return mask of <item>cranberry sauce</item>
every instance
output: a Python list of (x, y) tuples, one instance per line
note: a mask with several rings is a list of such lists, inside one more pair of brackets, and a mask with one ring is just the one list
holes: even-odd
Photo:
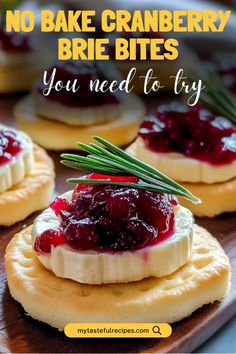
[(186, 155), (187, 157), (210, 163), (214, 165), (220, 165), (230, 163), (236, 159), (236, 129), (227, 119), (215, 115), (211, 112), (201, 107), (185, 107), (175, 102), (170, 104), (161, 106), (155, 115), (146, 117), (140, 128), (139, 134), (144, 141), (147, 148), (155, 152), (163, 153), (176, 152)]
[[(105, 92), (96, 92), (90, 89), (90, 81), (100, 80), (98, 81), (101, 82), (105, 80), (110, 81), (97, 63), (93, 62), (69, 61), (64, 62), (58, 62), (57, 65), (47, 71), (47, 80), (49, 80), (55, 71), (54, 85), (57, 81), (61, 81), (61, 86), (66, 87), (70, 82), (70, 88), (77, 79), (76, 92), (68, 91), (64, 89), (57, 91), (54, 87), (46, 98), (52, 101), (58, 102), (66, 106), (73, 107), (83, 107), (100, 106), (110, 104), (115, 104), (119, 103), (118, 93), (113, 93), (109, 91)], [(38, 93), (43, 94), (45, 87), (42, 83), (39, 83), (36, 89)]]
[[(128, 250), (136, 250), (146, 246), (156, 244), (172, 236), (174, 232), (174, 215), (173, 206), (176, 205), (176, 200), (171, 196), (156, 193), (144, 190), (111, 185), (100, 186), (90, 185), (78, 185), (74, 190), (71, 203), (64, 199), (58, 198), (51, 204), (51, 208), (61, 221), (60, 230), (49, 230), (37, 238), (35, 244), (35, 252), (44, 253), (50, 252), (51, 246), (55, 246), (59, 244), (66, 244), (77, 250), (123, 251)], [(115, 179), (121, 181), (138, 182), (137, 178), (133, 177), (115, 177)], [(101, 175), (92, 174), (86, 178), (106, 178), (114, 181), (114, 177)]]
[(27, 34), (19, 33), (9, 33), (5, 32), (3, 28), (0, 25), (0, 50), (7, 52), (27, 52), (31, 51), (32, 48), (30, 43), (30, 39), (28, 35)]
[(226, 59), (227, 60), (222, 60), (219, 65), (218, 71), (226, 87), (234, 94), (236, 94), (236, 60), (235, 56), (234, 58)]
[(0, 128), (0, 166), (1, 166), (6, 163), (11, 161), (18, 153), (22, 151), (23, 147), (22, 143), (17, 139), (17, 137), (16, 133), (9, 130), (1, 130)]
[[(109, 55), (111, 59), (115, 59), (116, 55), (115, 51), (116, 43), (116, 38), (121, 37), (127, 40), (132, 39), (144, 38), (151, 39), (161, 39), (165, 40), (165, 38), (162, 34), (153, 32), (148, 33), (142, 32), (124, 32), (120, 34), (118, 33), (113, 33), (108, 35), (109, 41)], [(159, 54), (163, 54), (164, 52), (164, 40), (163, 43), (159, 44), (160, 48), (159, 50)], [(137, 43), (136, 48), (136, 55), (138, 59), (140, 56), (140, 47)], [(150, 53), (150, 47), (151, 46), (147, 45), (147, 55), (151, 54)]]
[(34, 247), (36, 252), (50, 253), (51, 251), (51, 247), (53, 246), (55, 247), (65, 242), (64, 233), (60, 230), (48, 230), (44, 232), (40, 237), (36, 238)]

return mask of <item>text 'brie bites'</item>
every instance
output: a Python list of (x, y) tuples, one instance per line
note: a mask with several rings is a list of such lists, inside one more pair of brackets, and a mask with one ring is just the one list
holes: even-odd
[(4, 27), (4, 22), (0, 26), (0, 78), (1, 76), (0, 85), (0, 93), (10, 93), (27, 90), (31, 88), (34, 81), (40, 74), (45, 67), (49, 64), (51, 55), (41, 55), (41, 50), (46, 51), (45, 44), (42, 49), (42, 43), (36, 38), (34, 38), (34, 34), (18, 33), (6, 33)]
[[(221, 208), (214, 204), (214, 199), (210, 200), (212, 193), (208, 193), (212, 186), (216, 186), (215, 193), (221, 190), (221, 198), (224, 190), (227, 194), (228, 188), (228, 184), (232, 181), (233, 185), (236, 177), (236, 129), (230, 121), (209, 111), (203, 107), (185, 107), (177, 103), (172, 104), (159, 107), (155, 116), (148, 116), (141, 125), (138, 138), (127, 150), (131, 154), (157, 168), (170, 177), (179, 182), (184, 183), (185, 187), (200, 198), (204, 202), (200, 205), (192, 206), (193, 213), (200, 216), (213, 216), (223, 212), (236, 210), (236, 202), (230, 203), (227, 208), (224, 204)], [(231, 187), (231, 192), (236, 196), (236, 190)], [(186, 204), (181, 199), (181, 203), (189, 207), (190, 203)], [(198, 194), (198, 185), (200, 188)]]
[(0, 124), (0, 226), (9, 226), (24, 219), (34, 212), (43, 209), (49, 205), (50, 200), (54, 186), (54, 171), (52, 161), (43, 150), (33, 144), (30, 138), (24, 133)]
[[(32, 95), (21, 101), (15, 108), (14, 112), (20, 127), (30, 135), (38, 143), (44, 147), (55, 150), (71, 149), (75, 149), (75, 141), (79, 140), (86, 143), (90, 143), (92, 135), (99, 135), (109, 140), (117, 145), (123, 145), (127, 144), (134, 139), (145, 113), (145, 109), (141, 100), (134, 95), (118, 91), (114, 92), (107, 91), (105, 92), (97, 91), (90, 85), (97, 80), (101, 83), (105, 80), (109, 83), (116, 79), (109, 77), (113, 74), (113, 65), (111, 70), (109, 65), (105, 65), (102, 69), (100, 64), (93, 62), (68, 62), (58, 63), (55, 67), (48, 70), (46, 80), (48, 85), (42, 82), (38, 82), (33, 90)], [(49, 90), (50, 85), (56, 85), (59, 81), (63, 87), (60, 91), (53, 88)], [(74, 82), (74, 92), (65, 88), (70, 81), (70, 88)], [(45, 129), (48, 133), (45, 137)]]
[[(51, 248), (49, 253), (40, 252), (39, 244), (43, 246), (43, 241), (39, 241), (41, 235), (47, 235), (48, 230), (56, 230), (56, 237), (60, 238), (57, 233), (63, 226), (63, 210), (61, 217), (55, 215), (52, 209), (47, 209), (36, 219), (32, 231), (32, 243), (36, 245), (37, 254), (40, 261), (46, 268), (51, 269), (58, 277), (69, 278), (82, 283), (94, 284), (109, 283), (117, 283), (135, 281), (151, 276), (162, 276), (172, 273), (186, 263), (191, 255), (192, 243), (192, 231), (193, 219), (190, 211), (180, 206), (173, 206), (173, 212), (174, 224), (169, 237), (168, 232), (159, 233), (160, 242), (153, 227), (149, 226), (139, 219), (131, 216), (125, 220), (117, 218), (116, 222), (112, 219), (115, 213), (122, 218), (127, 211), (127, 203), (132, 203), (132, 199), (137, 199), (137, 203), (148, 203), (148, 195), (142, 196), (136, 191), (115, 190), (98, 191), (93, 195), (90, 207), (90, 218), (83, 216), (81, 220), (73, 219), (74, 229), (71, 224), (65, 228), (65, 237), (67, 241), (68, 232), (74, 233), (75, 239), (77, 231), (85, 234), (79, 237), (84, 238), (84, 243), (88, 249), (83, 249), (82, 243), (76, 251), (76, 241), (69, 243), (63, 243)], [(96, 225), (96, 232), (103, 232), (103, 237), (114, 238), (112, 245), (97, 246), (106, 241), (98, 240), (90, 250), (86, 234), (95, 230), (92, 225)], [(106, 212), (110, 208), (119, 208), (120, 210), (111, 210), (105, 221), (104, 201), (100, 201), (95, 205), (95, 199), (102, 198), (102, 194), (107, 193), (108, 200), (106, 207)], [(141, 237), (140, 232), (144, 240), (140, 241), (141, 249), (137, 239), (137, 244), (132, 245), (130, 240), (122, 242), (122, 237)], [(65, 200), (71, 201), (72, 191), (60, 196)], [(165, 206), (165, 210), (162, 211), (163, 222), (168, 223), (168, 215), (164, 216), (169, 207)], [(81, 196), (75, 203), (75, 208), (81, 204), (81, 208), (83, 208)], [(156, 219), (160, 218), (160, 211), (156, 209)], [(117, 223), (124, 224), (117, 230)], [(145, 232), (147, 237), (151, 238), (151, 242), (145, 239)], [(87, 203), (88, 194), (84, 199), (84, 203)], [(160, 202), (168, 202), (167, 197)], [(154, 199), (150, 196), (149, 204)], [(119, 238), (115, 232), (120, 232)], [(128, 231), (123, 229), (127, 225)], [(60, 204), (60, 199), (55, 202)], [(92, 221), (92, 216), (97, 221)], [(145, 209), (149, 206), (145, 204)]]

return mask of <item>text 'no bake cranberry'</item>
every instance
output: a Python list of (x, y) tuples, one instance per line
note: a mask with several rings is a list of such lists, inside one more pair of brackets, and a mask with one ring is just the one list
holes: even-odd
[(185, 155), (189, 157), (216, 165), (230, 163), (236, 159), (236, 130), (230, 121), (211, 112), (201, 107), (184, 107), (176, 103), (168, 105), (164, 105), (160, 107), (155, 116), (149, 116), (145, 119), (140, 128), (139, 134), (145, 142), (146, 147), (153, 151), (161, 153), (177, 152)]
[[(165, 240), (174, 234), (174, 215), (173, 206), (176, 205), (176, 199), (165, 194), (160, 194), (144, 190), (108, 185), (103, 186), (87, 185), (78, 185), (74, 190), (71, 202), (64, 199), (58, 198), (51, 204), (51, 207), (59, 218), (61, 223), (61, 230), (50, 230), (46, 231), (36, 239), (35, 246), (36, 252), (50, 252), (51, 245), (55, 247), (59, 244), (66, 244), (77, 250), (104, 250), (117, 251), (134, 250), (158, 243)], [(138, 182), (137, 177), (121, 177), (107, 176), (92, 174), (86, 178), (94, 179), (105, 178), (112, 180), (117, 179), (122, 182)]]
[(11, 161), (18, 153), (22, 151), (23, 147), (22, 143), (17, 139), (17, 135), (16, 133), (9, 130), (1, 130), (0, 128), (0, 166), (6, 163)]
[[(105, 92), (100, 91), (96, 92), (90, 89), (90, 81), (100, 80), (98, 81), (101, 82), (105, 80), (109, 81), (104, 72), (100, 69), (99, 65), (93, 62), (67, 61), (65, 62), (61, 62), (52, 68), (47, 73), (47, 80), (49, 80), (55, 71), (55, 81), (61, 81), (64, 88), (70, 81), (71, 84), (77, 80), (77, 87), (75, 92), (63, 90), (59, 91), (52, 89), (50, 93), (47, 97), (47, 99), (57, 102), (70, 107), (83, 107), (100, 106), (110, 104), (115, 104), (120, 102), (119, 98), (117, 93), (113, 93), (109, 91)], [(37, 88), (38, 93), (42, 94), (45, 88), (41, 83)]]

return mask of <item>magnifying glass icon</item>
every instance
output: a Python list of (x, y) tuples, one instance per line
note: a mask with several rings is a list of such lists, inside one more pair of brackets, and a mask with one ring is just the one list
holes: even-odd
[(155, 327), (154, 325), (152, 329), (153, 333), (157, 334), (162, 335), (160, 331), (160, 327), (156, 325)]

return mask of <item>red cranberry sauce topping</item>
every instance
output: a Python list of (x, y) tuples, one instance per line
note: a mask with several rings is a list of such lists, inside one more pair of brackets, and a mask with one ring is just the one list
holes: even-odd
[[(118, 95), (118, 93), (95, 91), (90, 89), (90, 81), (100, 80), (98, 81), (101, 82), (105, 80), (109, 81), (104, 72), (103, 73), (98, 64), (94, 62), (68, 61), (64, 62), (60, 62), (46, 73), (49, 80), (53, 74), (53, 70), (56, 69), (55, 82), (61, 81), (64, 88), (70, 80), (70, 87), (77, 78), (77, 82), (76, 89), (79, 85), (79, 88), (76, 92), (68, 91), (64, 89), (59, 91), (52, 89), (51, 93), (47, 97), (47, 99), (57, 102), (70, 107), (83, 107), (100, 106), (110, 104), (116, 104), (120, 102)], [(45, 88), (43, 84), (40, 82), (36, 88), (37, 92), (42, 95)]]
[(234, 58), (231, 58), (224, 60), (220, 63), (218, 71), (226, 87), (234, 94), (236, 94), (236, 65), (235, 58), (236, 60), (235, 56)]
[(45, 231), (41, 236), (36, 238), (34, 246), (35, 251), (39, 253), (50, 253), (51, 251), (51, 247), (53, 246), (55, 247), (65, 242), (64, 233), (60, 230), (55, 230), (52, 229)]
[[(156, 244), (172, 236), (174, 232), (174, 215), (173, 206), (177, 204), (175, 197), (143, 190), (109, 185), (102, 186), (88, 185), (79, 185), (75, 188), (71, 202), (64, 199), (58, 198), (51, 204), (51, 208), (60, 219), (61, 223), (61, 230), (47, 231), (36, 239), (35, 248), (36, 252), (50, 252), (51, 246), (56, 246), (57, 244), (64, 243), (77, 250), (96, 250), (115, 251), (136, 250), (146, 246)], [(121, 181), (138, 182), (137, 177), (117, 177), (92, 174), (86, 178), (106, 178), (109, 180), (119, 179)], [(54, 239), (53, 232), (56, 234)]]
[(22, 151), (23, 147), (22, 143), (17, 139), (17, 136), (15, 132), (8, 130), (1, 130), (0, 128), (0, 166), (12, 160), (18, 153)]
[(28, 52), (32, 49), (29, 36), (27, 34), (19, 33), (14, 32), (10, 33), (5, 32), (3, 28), (0, 25), (0, 50), (2, 50), (8, 52)]
[(179, 152), (191, 158), (210, 163), (214, 165), (218, 165), (230, 163), (236, 159), (236, 129), (227, 119), (215, 115), (211, 112), (201, 107), (184, 107), (178, 103), (174, 102), (168, 105), (164, 105), (160, 107), (155, 116), (149, 116), (145, 119), (140, 128), (139, 134), (145, 142), (146, 147), (155, 152), (163, 153), (174, 152)]

